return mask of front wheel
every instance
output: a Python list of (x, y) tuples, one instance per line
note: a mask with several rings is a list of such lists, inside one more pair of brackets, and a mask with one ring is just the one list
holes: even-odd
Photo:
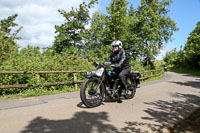
[(124, 90), (126, 91), (124, 96), (126, 99), (130, 99), (134, 97), (136, 92), (136, 83), (134, 79), (131, 79), (131, 77), (128, 77), (127, 80), (128, 85), (130, 89), (131, 90)]
[(83, 104), (90, 108), (99, 106), (102, 103), (104, 94), (104, 87), (100, 80), (98, 78), (94, 77), (93, 78), (87, 79), (84, 81), (81, 87), (80, 93), (80, 97)]

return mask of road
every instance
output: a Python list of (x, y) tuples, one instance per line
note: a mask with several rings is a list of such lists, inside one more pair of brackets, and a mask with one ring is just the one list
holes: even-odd
[(168, 129), (174, 125), (178, 121), (188, 116), (191, 112), (200, 107), (200, 78), (185, 74), (179, 74), (171, 72), (167, 72), (164, 78), (154, 81), (141, 84), (141, 87), (137, 89), (136, 95), (133, 99), (125, 100), (121, 103), (111, 102), (105, 102), (100, 106), (96, 108), (86, 108), (81, 103), (79, 96), (79, 92), (68, 93), (56, 95), (33, 97), (29, 98), (6, 100), (0, 100), (0, 133), (135, 133), (168, 132)]

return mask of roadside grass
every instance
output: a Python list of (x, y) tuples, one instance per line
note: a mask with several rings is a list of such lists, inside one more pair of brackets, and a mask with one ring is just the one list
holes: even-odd
[(180, 73), (191, 74), (192, 75), (199, 76), (200, 78), (200, 70), (191, 70), (193, 69), (190, 70), (184, 69), (170, 68), (169, 67), (169, 71)]
[(46, 95), (50, 95), (64, 93), (70, 92), (79, 91), (79, 87), (80, 88), (79, 86), (76, 90), (75, 88), (71, 86), (64, 85), (60, 86), (62, 85), (58, 86), (53, 86), (49, 88), (44, 87), (44, 88), (28, 89), (22, 92), (16, 94), (2, 95), (0, 96), (0, 100), (5, 99), (23, 98), (30, 97), (39, 96)]
[(159, 76), (152, 77), (143, 81), (140, 82), (149, 82), (155, 80), (157, 80), (163, 78), (165, 74), (164, 73)]
[[(171, 132), (176, 133), (200, 133), (200, 108), (199, 108), (196, 110), (186, 118), (182, 121), (181, 121), (174, 125), (174, 126), (171, 130)], [(182, 73), (189, 74), (193, 75), (198, 76), (200, 77), (200, 70), (188, 70), (184, 69), (170, 68), (169, 70), (173, 72)]]

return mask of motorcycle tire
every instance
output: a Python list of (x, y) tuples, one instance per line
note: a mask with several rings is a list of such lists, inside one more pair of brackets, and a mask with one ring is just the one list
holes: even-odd
[(104, 85), (102, 83), (100, 84), (99, 85), (100, 81), (97, 77), (92, 77), (94, 78), (86, 79), (81, 86), (80, 93), (80, 97), (82, 102), (86, 107), (91, 108), (96, 107), (102, 104), (104, 95), (105, 94), (104, 91), (105, 93)]
[(124, 99), (131, 99), (135, 96), (136, 90), (136, 81), (133, 79), (129, 77), (127, 79), (128, 86), (133, 88), (129, 89), (131, 90), (126, 90), (125, 93), (124, 97), (126, 98)]

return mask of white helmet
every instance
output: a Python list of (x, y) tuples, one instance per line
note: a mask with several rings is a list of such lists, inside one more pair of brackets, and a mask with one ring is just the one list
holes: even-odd
[(120, 50), (121, 49), (123, 45), (121, 41), (120, 40), (116, 40), (111, 43), (112, 48), (114, 46), (119, 46)]

